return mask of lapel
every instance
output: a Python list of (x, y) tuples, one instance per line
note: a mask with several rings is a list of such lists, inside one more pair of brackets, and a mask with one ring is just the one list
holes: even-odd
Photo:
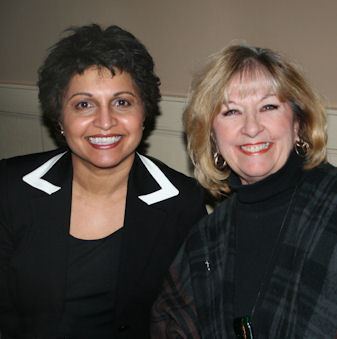
[(123, 241), (120, 257), (120, 267), (117, 286), (116, 305), (117, 312), (122, 311), (132, 296), (132, 291), (136, 291), (138, 285), (146, 280), (145, 270), (150, 260), (155, 258), (151, 258), (152, 249), (156, 245), (157, 239), (160, 235), (160, 231), (167, 221), (167, 213), (165, 210), (166, 201), (149, 205), (138, 196), (146, 195), (157, 191), (161, 188), (146, 168), (138, 156), (136, 156), (129, 178), (127, 194)]
[[(37, 309), (41, 309), (41, 305), (50, 304), (52, 310), (58, 309), (59, 311), (63, 306), (67, 266), (67, 235), (69, 231), (71, 204), (72, 176), (71, 156), (69, 151), (56, 161), (52, 166), (43, 176), (41, 180), (37, 179), (35, 183), (38, 187), (41, 183), (43, 189), (31, 200), (31, 207), (33, 215), (34, 234), (33, 238), (34, 254), (34, 263), (33, 267), (37, 267), (39, 272), (38, 279), (35, 283), (43, 289), (37, 291), (36, 299)], [(45, 189), (52, 189), (51, 193), (46, 192)], [(34, 180), (34, 175), (33, 179), (28, 176), (28, 180)]]
[[(61, 156), (57, 154), (40, 167), (23, 178), (25, 182), (37, 189), (36, 195), (31, 202), (31, 208), (33, 212), (34, 238), (35, 255), (33, 260), (40, 273), (38, 285), (46, 289), (38, 296), (34, 296), (37, 300), (37, 308), (41, 309), (42, 298), (43, 292), (52, 309), (62, 310), (64, 300), (67, 266), (67, 236), (69, 229), (71, 210), (72, 176), (71, 154), (69, 152)], [(120, 265), (116, 293), (116, 309), (121, 311), (131, 297), (133, 292), (144, 277), (144, 272), (150, 260), (157, 260), (151, 257), (151, 253), (160, 235), (160, 231), (168, 220), (166, 211), (170, 198), (180, 193), (170, 182), (167, 178), (155, 164), (147, 158), (137, 154), (129, 175), (123, 236), (120, 257)], [(32, 285), (38, 281), (32, 280)]]

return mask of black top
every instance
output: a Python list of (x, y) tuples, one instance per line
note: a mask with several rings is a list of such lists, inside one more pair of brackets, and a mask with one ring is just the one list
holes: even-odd
[[(73, 172), (70, 151), (59, 158), (66, 149), (57, 150), (31, 155), (26, 155), (0, 161), (0, 196), (5, 198), (0, 200), (0, 327), (4, 337), (22, 337), (54, 338), (58, 330), (64, 307), (66, 292), (66, 279), (68, 258), (69, 224), (71, 213), (72, 187)], [(149, 339), (150, 309), (158, 294), (164, 277), (179, 248), (190, 229), (206, 212), (204, 207), (202, 191), (193, 178), (189, 178), (154, 159), (143, 158), (136, 154), (129, 176), (127, 191), (125, 214), (115, 299), (114, 322), (114, 338), (122, 339)], [(151, 195), (153, 203), (149, 205), (139, 198), (160, 190), (160, 177), (165, 178), (180, 192), (175, 197), (169, 186), (164, 186), (162, 191), (165, 195)], [(34, 171), (42, 165), (49, 166), (42, 179), (35, 177), (36, 181), (29, 184), (21, 179), (29, 173), (37, 175)], [(151, 160), (156, 166), (145, 167)], [(51, 189), (55, 193), (47, 194)]]
[(235, 268), (235, 280), (234, 309), (235, 317), (239, 317), (251, 315), (259, 294), (262, 288), (261, 284), (262, 280), (266, 278), (268, 268), (272, 264), (271, 260), (276, 244), (280, 239), (282, 223), (287, 221), (285, 219), (290, 202), (297, 183), (300, 178), (302, 171), (302, 159), (292, 152), (287, 162), (280, 170), (264, 179), (254, 184), (248, 185), (241, 185), (238, 178), (233, 176), (230, 179), (232, 190), (237, 192), (237, 202), (235, 214), (237, 249)]
[(61, 336), (77, 336), (98, 338), (112, 336), (113, 332), (113, 323), (114, 305), (116, 285), (119, 263), (119, 257), (121, 238), (124, 229), (122, 228), (112, 234), (104, 238), (96, 240), (85, 240), (79, 239), (69, 236), (69, 255), (65, 303), (65, 307), (63, 316), (59, 331)]

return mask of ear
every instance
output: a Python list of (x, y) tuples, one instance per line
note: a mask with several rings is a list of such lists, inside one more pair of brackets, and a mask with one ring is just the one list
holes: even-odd
[(299, 136), (300, 124), (298, 120), (296, 118), (293, 125), (294, 135), (294, 141), (296, 141), (300, 139)]
[(64, 136), (64, 129), (62, 124), (59, 120), (58, 124), (59, 126), (59, 131), (62, 136)]
[(216, 139), (215, 133), (213, 129), (212, 129), (210, 134), (211, 140), (214, 144), (217, 144)]
[(211, 148), (212, 152), (217, 153), (219, 153), (219, 151), (216, 138), (215, 134), (213, 130), (211, 130), (210, 136), (210, 140)]

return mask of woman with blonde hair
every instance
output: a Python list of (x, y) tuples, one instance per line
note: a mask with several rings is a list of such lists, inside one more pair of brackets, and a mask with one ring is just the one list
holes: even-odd
[(214, 55), (193, 81), (188, 105), (184, 113), (189, 152), (195, 167), (195, 174), (198, 181), (216, 197), (226, 197), (212, 213), (196, 224), (174, 261), (160, 296), (153, 307), (152, 334), (154, 338), (282, 338), (336, 338), (337, 329), (337, 170), (326, 161), (326, 113), (320, 100), (310, 87), (298, 68), (280, 54), (268, 49), (239, 45), (234, 45)]

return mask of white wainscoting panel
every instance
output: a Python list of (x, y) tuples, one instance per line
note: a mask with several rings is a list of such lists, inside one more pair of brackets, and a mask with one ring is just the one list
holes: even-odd
[[(34, 86), (0, 84), (0, 159), (8, 157), (47, 150), (55, 148), (53, 141), (49, 136), (48, 132), (41, 122), (41, 116), (37, 96), (37, 88)], [(164, 96), (161, 103), (162, 113), (157, 122), (156, 128), (147, 141), (149, 145), (148, 154), (158, 158), (172, 167), (184, 173), (191, 175), (192, 173), (190, 162), (186, 152), (181, 117), (185, 102), (184, 98)], [(328, 157), (330, 162), (337, 166), (337, 109), (328, 109), (328, 132), (329, 136), (328, 149)]]
[(329, 109), (327, 110), (328, 114), (328, 158), (329, 162), (330, 162), (336, 166), (337, 166), (337, 109)]
[(41, 122), (41, 115), (39, 111), (39, 106), (37, 96), (37, 90), (35, 86), (28, 86), (0, 84), (0, 158), (4, 158), (47, 150), (55, 148), (54, 142), (51, 139), (47, 130)]

